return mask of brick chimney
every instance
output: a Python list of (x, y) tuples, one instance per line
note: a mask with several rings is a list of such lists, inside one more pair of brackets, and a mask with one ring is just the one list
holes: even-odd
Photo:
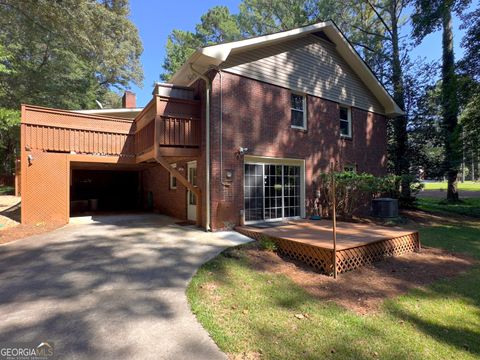
[(133, 92), (126, 90), (122, 98), (122, 107), (125, 108), (136, 108), (136, 96)]

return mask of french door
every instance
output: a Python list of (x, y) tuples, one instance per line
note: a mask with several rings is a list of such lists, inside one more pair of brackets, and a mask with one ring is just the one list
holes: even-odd
[(253, 164), (245, 163), (244, 182), (245, 216), (245, 221), (255, 221), (281, 219), (288, 217), (297, 217), (301, 215), (301, 185), (300, 166), (273, 164)]

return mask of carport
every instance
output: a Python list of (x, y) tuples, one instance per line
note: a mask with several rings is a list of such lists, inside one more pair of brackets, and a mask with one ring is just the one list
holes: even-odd
[(142, 194), (141, 168), (137, 166), (123, 166), (116, 164), (103, 164), (71, 163), (70, 182), (70, 216), (94, 213), (131, 212), (135, 212), (149, 208)]

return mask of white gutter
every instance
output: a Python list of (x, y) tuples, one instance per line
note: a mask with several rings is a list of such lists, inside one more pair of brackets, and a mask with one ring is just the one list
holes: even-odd
[(206, 175), (205, 198), (205, 212), (206, 222), (205, 227), (207, 232), (211, 230), (210, 223), (210, 103), (211, 83), (209, 78), (203, 74), (199, 72), (193, 67), (192, 62), (189, 65), (192, 72), (196, 74), (200, 78), (205, 81), (206, 87), (206, 113), (205, 118), (206, 126), (206, 163), (205, 161), (206, 169)]
[(107, 108), (99, 109), (78, 110), (72, 110), (75, 112), (85, 114), (96, 114), (117, 113), (133, 113), (140, 112), (143, 110), (143, 106), (139, 108), (119, 108), (105, 109)]

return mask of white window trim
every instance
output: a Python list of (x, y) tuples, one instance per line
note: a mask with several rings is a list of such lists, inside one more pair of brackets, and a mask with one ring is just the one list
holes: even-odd
[[(177, 189), (177, 179), (170, 173), (169, 172), (170, 179), (169, 177), (170, 182), (169, 180), (170, 189), (173, 190)], [(170, 165), (172, 168), (176, 168), (178, 164), (174, 163)], [(173, 183), (175, 180), (175, 185), (173, 185)]]
[[(348, 131), (349, 131), (348, 135), (341, 134), (339, 135), (343, 138), (351, 139), (352, 137), (352, 120), (351, 111), (351, 107), (346, 105), (339, 105), (339, 111), (341, 107), (342, 108), (346, 108), (347, 109), (348, 125)], [(339, 116), (339, 121), (345, 121), (344, 119), (340, 119), (340, 117)]]
[[(302, 96), (302, 100), (303, 104), (302, 103), (303, 109), (303, 126), (291, 125), (291, 128), (295, 129), (306, 130), (307, 128), (307, 117), (308, 119), (307, 112), (307, 94), (303, 93), (293, 92), (291, 92), (291, 96), (292, 95)], [(290, 110), (293, 111), (300, 111), (297, 109), (295, 109), (291, 107)]]

